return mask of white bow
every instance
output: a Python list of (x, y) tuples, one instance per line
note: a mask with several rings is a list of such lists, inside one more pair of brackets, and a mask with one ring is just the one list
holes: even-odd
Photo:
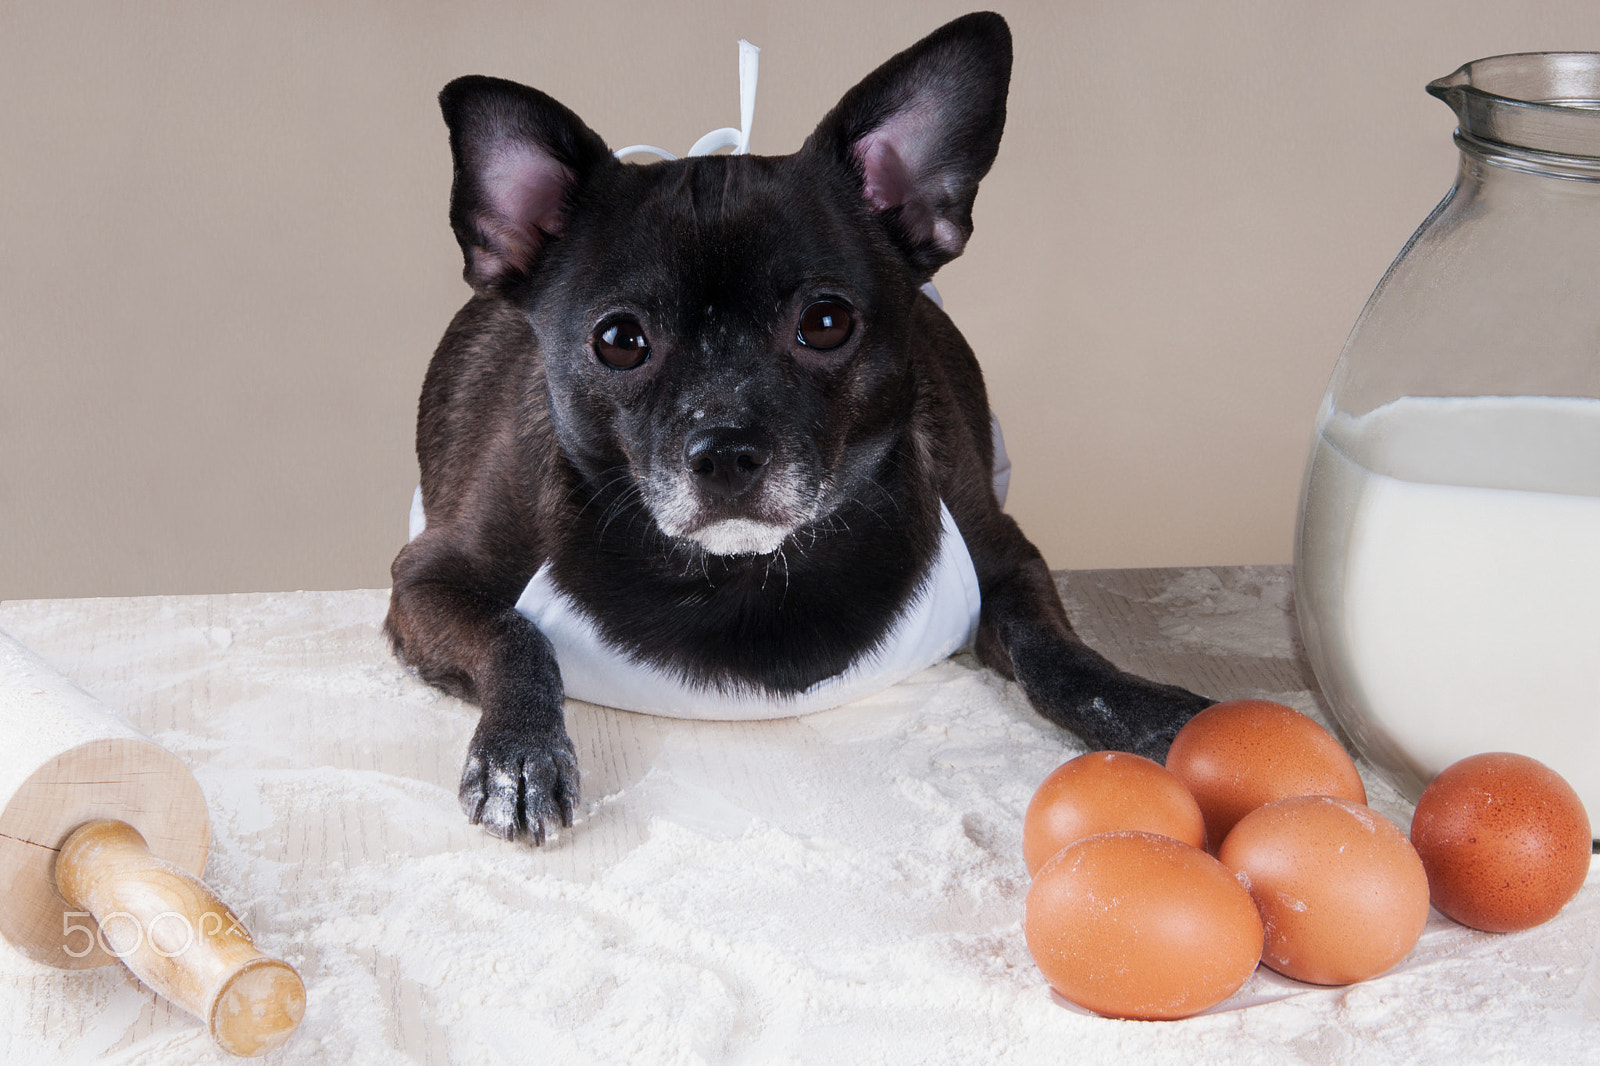
[[(731, 147), (736, 155), (748, 154), (757, 84), (760, 48), (741, 38), (739, 45), (739, 66), (741, 127), (737, 129), (729, 127), (713, 130), (697, 140), (686, 154), (691, 157), (709, 155), (723, 148)], [(667, 160), (677, 160), (677, 156), (661, 148), (644, 144), (638, 144), (619, 149), (613, 154), (619, 159), (634, 154), (653, 154)]]

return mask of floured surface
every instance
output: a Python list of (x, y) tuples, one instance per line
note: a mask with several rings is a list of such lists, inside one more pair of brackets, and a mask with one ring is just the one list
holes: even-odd
[[(568, 705), (585, 788), (578, 825), (541, 850), (495, 841), (463, 823), (454, 785), (477, 711), (418, 683), (395, 664), (379, 634), (387, 593), (363, 592), (0, 603), (0, 625), (191, 765), (209, 798), (216, 836), (206, 878), (253, 929), (262, 948), (295, 964), (307, 982), (307, 1019), (272, 1062), (891, 1063), (1600, 1061), (1600, 874), (1552, 924), (1509, 937), (1473, 932), (1434, 915), (1416, 952), (1392, 974), (1347, 989), (1304, 986), (1261, 970), (1234, 999), (1208, 1015), (1172, 1023), (1109, 1022), (1052, 996), (1028, 958), (1019, 925), (1027, 882), (1020, 844), (1022, 814), (1037, 782), (1080, 747), (1035, 716), (1015, 688), (959, 657), (867, 701), (809, 717), (756, 723), (692, 723)], [(1064, 598), (1082, 634), (1124, 666), (1219, 697), (1274, 697), (1326, 721), (1293, 634), (1287, 567), (1080, 572), (1063, 577)], [(198, 1025), (115, 969), (65, 974), (0, 951), (0, 1062), (223, 1062)], [(1369, 775), (1373, 805), (1406, 829), (1409, 806)]]

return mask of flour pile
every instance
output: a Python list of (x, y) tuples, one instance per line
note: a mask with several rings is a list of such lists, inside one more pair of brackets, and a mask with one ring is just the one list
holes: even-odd
[[(1037, 782), (1079, 749), (1034, 715), (1016, 688), (958, 656), (875, 698), (799, 720), (690, 724), (571, 704), (568, 717), (585, 776), (579, 823), (543, 849), (495, 841), (465, 825), (455, 799), (455, 778), (477, 712), (406, 677), (380, 640), (384, 592), (0, 604), (0, 623), (193, 766), (210, 800), (216, 836), (207, 878), (242, 914), (264, 948), (298, 966), (308, 985), (308, 1013), (299, 1033), (270, 1062), (630, 1063), (1489, 1062), (1600, 1062), (1600, 894), (1596, 875), (1556, 922), (1521, 935), (1490, 936), (1433, 917), (1416, 952), (1392, 974), (1351, 988), (1315, 989), (1260, 970), (1239, 995), (1211, 1013), (1172, 1024), (1110, 1021), (1084, 1013), (1049, 992), (1027, 955), (1019, 923), (1028, 882), (1020, 844), (1022, 814)], [(116, 969), (66, 975), (0, 956), (0, 1059), (6, 1062), (222, 1062), (197, 1023), (171, 1011)], [(1205, 603), (1164, 636), (1236, 653), (1292, 658), (1282, 574), (1246, 595), (1187, 583), (1167, 595)], [(1368, 781), (1377, 806), (1405, 828), (1408, 808), (1380, 782)], [(1228, 691), (1281, 699), (1316, 713), (1310, 692)]]

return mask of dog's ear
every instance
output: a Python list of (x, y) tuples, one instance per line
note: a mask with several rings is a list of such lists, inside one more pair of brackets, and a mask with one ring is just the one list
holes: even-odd
[(568, 109), (545, 94), (514, 82), (482, 76), (467, 76), (452, 81), (440, 92), (439, 103), (449, 130), (454, 169), (449, 218), (465, 258), (464, 277), (479, 292), (498, 291), (524, 280), (544, 243), (562, 231), (573, 193), (597, 168), (614, 162), (603, 140)]
[(972, 230), (971, 212), (978, 185), (995, 158), (1003, 129), (1012, 56), (1011, 34), (1003, 18), (993, 13), (976, 13), (954, 20), (882, 65), (850, 91), (823, 120), (801, 151), (820, 153), (847, 167), (872, 211), (883, 219), (914, 267), (927, 276), (961, 252)]

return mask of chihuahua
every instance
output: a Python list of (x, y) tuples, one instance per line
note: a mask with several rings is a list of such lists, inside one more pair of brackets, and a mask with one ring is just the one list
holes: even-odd
[(575, 114), (539, 90), (478, 75), (452, 81), (439, 96), (455, 164), (449, 214), (474, 295), (450, 324), (425, 376), (418, 417), (419, 499), (413, 538), (396, 558), (386, 631), (399, 658), (426, 680), (481, 706), (459, 788), (467, 818), (506, 840), (572, 824), (580, 776), (562, 712), (564, 695), (637, 710), (711, 717), (760, 717), (832, 706), (904, 676), (969, 641), (983, 663), (1017, 682), (1041, 715), (1093, 745), (1162, 758), (1176, 730), (1210, 700), (1122, 672), (1075, 637), (1042, 556), (1001, 508), (994, 486), (995, 443), (982, 375), (970, 347), (923, 286), (967, 244), (977, 186), (997, 157), (1013, 55), (1004, 19), (985, 12), (957, 19), (888, 61), (847, 93), (792, 156), (716, 155), (643, 165), (622, 163)]

